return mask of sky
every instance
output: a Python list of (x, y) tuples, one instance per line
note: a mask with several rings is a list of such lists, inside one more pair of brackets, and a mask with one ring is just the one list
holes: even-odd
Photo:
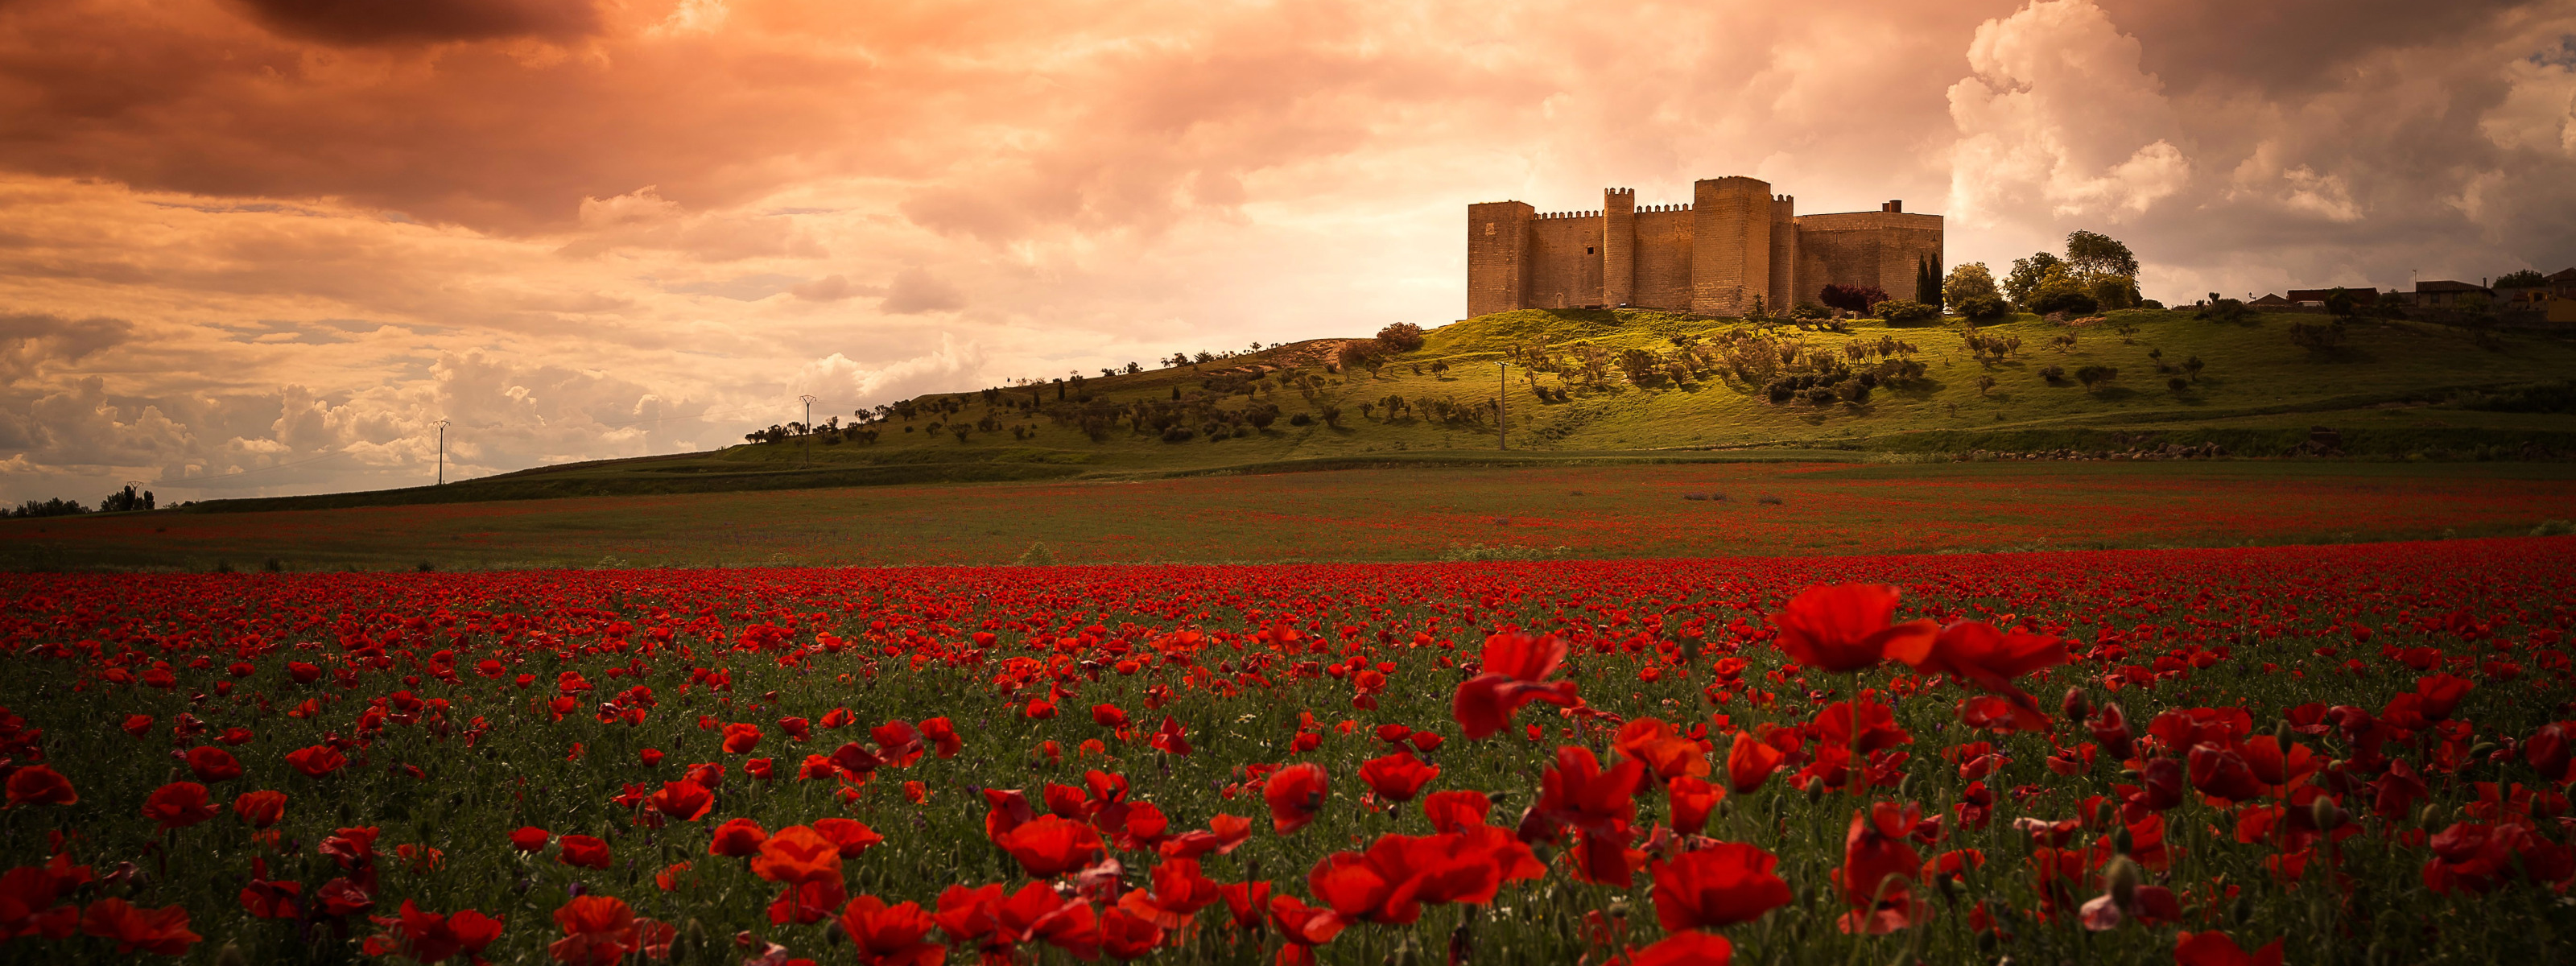
[(0, 0), (0, 499), (97, 498), (132, 480), (168, 501), (415, 485), (435, 478), (443, 418), (450, 480), (568, 461), (715, 448), (816, 405), (816, 419), (902, 398), (1213, 350), (1450, 322), (1464, 313), (1464, 205), (1517, 198), (1544, 210), (1597, 209), (1602, 187), (1633, 187), (1641, 204), (1687, 202), (1693, 180), (1738, 174), (1766, 179), (1806, 212), (1870, 210), (1889, 198), (1947, 218), (1947, 260), (1996, 268), (2085, 228), (2124, 239), (2140, 257), (2145, 294), (2170, 301), (2344, 284), (2390, 288), (2576, 263), (2576, 0), (2070, 0), (1621, 3), (665, 0)]

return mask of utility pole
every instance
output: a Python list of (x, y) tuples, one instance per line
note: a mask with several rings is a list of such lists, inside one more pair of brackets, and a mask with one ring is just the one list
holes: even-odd
[(450, 421), (443, 418), (435, 422), (438, 429), (438, 485), (444, 485), (444, 430)]
[(811, 468), (811, 448), (814, 429), (811, 418), (812, 405), (819, 401), (819, 397), (809, 394), (798, 397), (805, 405), (805, 436), (804, 459), (806, 467)]
[(1508, 385), (1508, 362), (1498, 360), (1498, 393), (1497, 397), (1498, 417), (1498, 430), (1500, 434), (1500, 449), (1508, 451), (1507, 400), (1509, 392)]

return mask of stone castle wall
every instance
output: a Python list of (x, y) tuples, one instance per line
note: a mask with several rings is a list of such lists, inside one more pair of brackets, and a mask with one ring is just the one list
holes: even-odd
[(1876, 285), (1895, 298), (1924, 298), (1914, 291), (1919, 258), (1942, 259), (1942, 218), (1905, 212), (1893, 201), (1878, 211), (1797, 216), (1793, 197), (1772, 194), (1768, 183), (1742, 176), (1696, 181), (1691, 203), (1638, 206), (1632, 189), (1607, 189), (1601, 209), (1543, 213), (1517, 200), (1469, 205), (1468, 314), (1472, 316), (1513, 309), (1637, 306), (1722, 316), (1747, 313), (1757, 296), (1773, 310), (1816, 300), (1825, 284)]

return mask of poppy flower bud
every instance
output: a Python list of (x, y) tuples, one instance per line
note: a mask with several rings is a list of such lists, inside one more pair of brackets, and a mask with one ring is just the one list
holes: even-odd
[(2292, 733), (2286, 720), (2277, 721), (2271, 733), (2276, 747), (2286, 753), (2292, 742)]
[(2080, 687), (2069, 687), (2062, 700), (2061, 707), (2062, 716), (2070, 723), (2080, 725), (2092, 714), (2089, 700)]
[(2124, 854), (2113, 860), (2106, 868), (2104, 873), (2108, 891), (2115, 903), (2123, 907), (2133, 906), (2136, 889), (2141, 884), (2142, 871), (2135, 861)]
[(827, 945), (837, 947), (847, 935), (837, 918), (828, 921), (826, 932)]
[(228, 942), (218, 952), (214, 960), (215, 966), (249, 966), (246, 956), (237, 943)]
[(2321, 795), (2312, 802), (2311, 809), (2312, 822), (2320, 832), (2330, 832), (2341, 826), (2347, 816), (2331, 798)]
[(2116, 831), (2112, 837), (2113, 848), (2118, 855), (2126, 857), (2134, 850), (2134, 838), (2129, 829), (2124, 826)]
[(2253, 913), (2253, 908), (2251, 897), (2247, 895), (2241, 895), (2235, 900), (2231, 912), (2233, 919), (2240, 925), (2249, 922)]
[(2439, 804), (2428, 804), (2421, 812), (2419, 816), (2419, 825), (2428, 828), (2439, 824), (2446, 814)]
[(1823, 780), (1811, 780), (1806, 787), (1807, 798), (1812, 806), (1821, 801), (1825, 789)]
[(2115, 804), (2106, 798), (2097, 805), (2093, 824), (2097, 827), (2112, 825), (2114, 817)]

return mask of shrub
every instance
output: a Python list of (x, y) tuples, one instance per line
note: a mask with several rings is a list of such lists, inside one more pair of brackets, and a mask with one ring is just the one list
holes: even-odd
[(2185, 393), (2191, 385), (2189, 381), (2182, 377), (2176, 376), (2167, 380), (2168, 389), (2178, 395)]
[(1819, 299), (1825, 306), (1859, 312), (1867, 312), (1872, 304), (1889, 300), (1888, 293), (1876, 286), (1848, 286), (1828, 284), (1820, 291)]
[(1291, 417), (1289, 421), (1289, 425), (1301, 427), (1312, 425), (1315, 420), (1308, 414), (1302, 412)]
[(1160, 437), (1163, 442), (1170, 443), (1178, 443), (1187, 441), (1193, 437), (1194, 432), (1186, 426), (1174, 425), (1163, 431)]
[(1411, 323), (1399, 322), (1388, 325), (1377, 334), (1376, 340), (1393, 352), (1408, 352), (1418, 349), (1425, 343), (1426, 337), (1424, 330), (1419, 326)]
[(2050, 365), (2043, 368), (2037, 372), (2045, 381), (2052, 385), (2060, 384), (2065, 381), (2066, 373), (2062, 366)]
[(2092, 365), (2079, 368), (2074, 375), (2090, 392), (2115, 382), (2119, 375), (2118, 368)]
[(2244, 323), (2252, 320), (2256, 313), (2241, 300), (2229, 298), (2222, 298), (2213, 292), (2205, 303), (2194, 314), (2194, 319), (2226, 323)]
[(2328, 322), (2313, 322), (2301, 321), (2293, 322), (2289, 328), (2290, 338), (2294, 345), (2313, 351), (2333, 349), (2344, 341), (2346, 333), (2345, 327), (2339, 318)]
[(1975, 295), (1952, 301), (1952, 306), (1957, 309), (1962, 316), (1975, 321), (1988, 321), (2004, 317), (2009, 312), (2009, 305), (1995, 295), (1987, 295)]
[(1871, 314), (1891, 324), (1911, 324), (1929, 321), (1939, 317), (1939, 309), (1910, 299), (1896, 299), (1877, 302), (1870, 307)]

